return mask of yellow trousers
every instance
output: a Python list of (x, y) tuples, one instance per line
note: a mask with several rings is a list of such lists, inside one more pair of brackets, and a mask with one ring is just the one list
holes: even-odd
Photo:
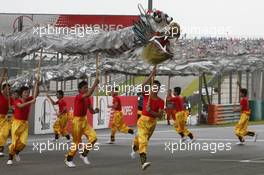
[(0, 130), (2, 128), (5, 122), (6, 116), (1, 114), (0, 115)]
[(189, 116), (189, 111), (188, 110), (184, 110), (185, 120), (186, 123), (187, 121), (187, 120)]
[(240, 118), (240, 119), (235, 128), (235, 133), (238, 137), (242, 137), (246, 136), (248, 132), (247, 130), (250, 114), (250, 112), (242, 112)]
[(68, 134), (67, 131), (67, 124), (69, 120), (70, 117), (68, 113), (65, 113), (65, 114), (58, 116), (58, 117), (53, 126), (54, 132), (54, 133), (62, 136), (66, 136)]
[(117, 130), (118, 131), (119, 131), (123, 133), (128, 133), (129, 128), (130, 129), (125, 123), (123, 119), (123, 113), (120, 111), (114, 111), (113, 116), (113, 120), (111, 128), (111, 136), (114, 136)]
[(7, 119), (5, 115), (0, 115), (0, 147), (4, 146), (6, 144), (8, 137), (11, 133), (11, 129), (13, 118), (13, 116), (11, 119)]
[(28, 140), (28, 121), (26, 121), (14, 119), (12, 123), (12, 127), (11, 131), (12, 141), (11, 145), (9, 147), (9, 152), (11, 155), (15, 155), (18, 152), (22, 151), (26, 145)]
[(134, 144), (133, 144), (139, 152), (139, 154), (144, 153), (146, 154), (147, 152), (148, 142), (153, 133), (155, 129), (156, 125), (157, 122), (155, 118), (152, 118), (147, 116), (141, 115), (137, 123), (138, 132), (134, 139)]
[(180, 134), (181, 132), (184, 136), (188, 136), (190, 133), (190, 131), (186, 128), (185, 124), (186, 120), (186, 114), (188, 114), (184, 111), (180, 111), (182, 112), (176, 112), (175, 117), (176, 121), (175, 119), (174, 126), (175, 130)]
[(86, 118), (86, 116), (82, 117), (74, 117), (72, 121), (72, 133), (73, 143), (75, 146), (71, 148), (69, 152), (68, 151), (68, 156), (72, 156), (72, 157), (76, 154), (77, 150), (78, 147), (82, 140), (81, 139), (82, 135), (85, 135), (90, 145), (95, 143), (97, 139), (95, 130), (90, 126)]

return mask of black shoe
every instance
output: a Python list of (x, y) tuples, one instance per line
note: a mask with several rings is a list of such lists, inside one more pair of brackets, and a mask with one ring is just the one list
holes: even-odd
[(113, 136), (111, 136), (109, 142), (108, 140), (107, 144), (114, 144), (115, 140), (115, 137)]
[(129, 134), (133, 135), (134, 134), (134, 130), (133, 129), (129, 129), (128, 132)]
[(194, 138), (192, 133), (189, 133), (188, 136), (191, 140)]
[(70, 140), (70, 135), (67, 135), (65, 136), (67, 140)]

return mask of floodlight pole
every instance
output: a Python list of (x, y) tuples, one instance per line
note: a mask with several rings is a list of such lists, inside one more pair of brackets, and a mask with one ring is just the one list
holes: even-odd
[(148, 10), (150, 10), (151, 12), (153, 5), (153, 0), (148, 0)]
[(20, 32), (23, 30), (23, 16), (20, 16), (18, 19), (18, 24), (17, 22), (18, 26), (17, 28), (19, 33)]
[[(23, 29), (23, 16), (20, 16), (18, 19), (17, 28), (18, 30), (16, 31), (21, 32)], [(20, 74), (22, 74), (22, 59), (19, 59), (19, 64), (18, 62), (20, 69)]]

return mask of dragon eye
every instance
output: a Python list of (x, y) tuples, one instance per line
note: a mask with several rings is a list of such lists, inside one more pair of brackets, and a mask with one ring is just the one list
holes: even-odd
[(154, 17), (154, 13), (152, 12), (150, 12), (149, 15), (150, 17)]
[(167, 15), (166, 20), (167, 24), (171, 23), (172, 20), (173, 22), (173, 18), (168, 16)]
[(155, 22), (159, 23), (163, 20), (162, 19), (161, 15), (156, 15), (158, 16), (154, 17)]

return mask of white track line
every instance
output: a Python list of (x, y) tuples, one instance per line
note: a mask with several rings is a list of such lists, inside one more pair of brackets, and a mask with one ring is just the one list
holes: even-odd
[[(208, 130), (212, 130), (223, 129), (232, 129), (235, 127), (229, 128), (231, 127), (222, 127), (220, 128), (192, 128), (194, 129), (190, 128), (188, 129), (191, 131), (204, 131), (208, 132)], [(157, 133), (172, 132), (177, 132), (174, 130), (162, 130), (160, 131), (154, 131), (154, 134)], [(260, 129), (258, 130), (254, 130), (254, 131), (259, 133), (264, 132), (264, 129)]]
[(225, 159), (200, 159), (201, 161), (214, 162), (230, 162), (245, 163), (264, 163), (264, 159), (263, 161), (251, 160), (239, 160)]
[[(152, 138), (151, 139), (151, 140), (158, 141), (162, 141), (166, 140), (167, 141), (180, 140), (179, 138), (163, 137), (155, 137), (156, 134), (155, 133), (170, 133), (168, 132), (176, 133), (174, 129), (168, 129), (170, 130), (165, 130), (155, 131)], [(233, 138), (194, 138), (198, 141), (226, 141), (237, 142), (237, 139)], [(222, 127), (214, 128), (216, 127), (208, 128), (194, 128), (189, 130), (194, 131), (204, 131), (208, 132), (208, 130), (216, 130), (229, 129), (227, 128), (233, 129), (234, 127), (232, 126), (230, 127)], [(30, 143), (35, 142), (47, 141), (50, 140), (50, 142), (53, 138), (53, 136), (48, 136), (50, 137), (40, 138), (32, 138), (28, 139), (29, 144)], [(122, 137), (125, 135), (121, 134), (117, 134), (117, 140), (130, 140), (134, 139), (130, 137)], [(110, 135), (110, 133), (108, 134), (99, 134), (96, 136), (100, 139), (109, 139)], [(256, 141), (259, 142), (264, 142), (263, 138)], [(257, 131), (259, 133), (264, 132), (262, 129)], [(258, 125), (253, 125), (256, 127), (262, 127), (264, 126)], [(247, 142), (251, 142), (254, 140), (247, 140)]]
[[(238, 142), (238, 139), (226, 138), (219, 138), (221, 139), (215, 138), (195, 138), (196, 141), (215, 141), (232, 142)], [(180, 141), (180, 138), (163, 137), (153, 137), (149, 140), (152, 141)], [(44, 138), (40, 139), (29, 139), (28, 142), (31, 143), (35, 142), (48, 141), (53, 142), (51, 138)], [(116, 140), (133, 140), (133, 137), (128, 138), (126, 137), (117, 137)], [(102, 137), (98, 136), (98, 140), (107, 140), (110, 138), (108, 137)], [(264, 142), (264, 140), (262, 139), (258, 140), (256, 141), (258, 142)], [(246, 142), (255, 142), (252, 140), (246, 140)], [(63, 140), (62, 140), (63, 142), (65, 141)]]
[[(238, 142), (238, 139), (228, 139), (222, 138), (224, 139), (207, 138), (195, 138), (195, 140), (200, 141), (227, 141)], [(172, 141), (174, 140), (179, 141), (180, 139), (180, 138), (162, 137), (153, 137), (149, 140), (161, 141), (165, 141), (164, 140), (168, 141)], [(126, 138), (118, 137), (120, 138), (116, 138), (116, 140), (131, 140), (131, 138)], [(252, 140), (246, 140), (246, 142), (255, 142)], [(264, 142), (264, 140), (257, 140), (257, 142)]]

